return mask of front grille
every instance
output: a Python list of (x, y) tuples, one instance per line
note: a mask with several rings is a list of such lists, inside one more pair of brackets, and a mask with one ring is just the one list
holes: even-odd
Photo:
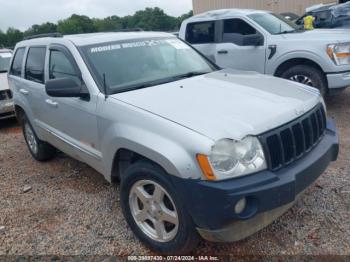
[(5, 100), (12, 99), (12, 92), (9, 90), (3, 90), (1, 91), (0, 92), (0, 100)]
[(320, 104), (301, 117), (287, 124), (259, 136), (259, 138), (263, 146), (268, 163), (271, 170), (275, 171), (290, 164), (296, 160), (302, 157), (316, 146), (323, 136), (326, 128), (326, 115), (323, 106)]

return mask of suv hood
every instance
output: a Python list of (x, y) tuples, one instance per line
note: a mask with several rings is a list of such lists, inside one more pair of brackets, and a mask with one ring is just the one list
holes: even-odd
[(346, 29), (316, 29), (312, 30), (307, 30), (302, 32), (283, 34), (282, 36), (287, 39), (289, 40), (314, 41), (324, 40), (328, 44), (342, 42), (350, 42), (350, 30)]
[(7, 77), (7, 73), (0, 73), (0, 91), (9, 89)]
[(297, 83), (253, 72), (244, 72), (227, 69), (200, 76), (138, 90), (112, 95), (113, 98), (150, 112), (177, 123), (215, 140), (223, 138), (241, 139), (248, 135), (258, 135), (284, 124), (296, 118), (310, 110), (322, 100), (317, 90)]

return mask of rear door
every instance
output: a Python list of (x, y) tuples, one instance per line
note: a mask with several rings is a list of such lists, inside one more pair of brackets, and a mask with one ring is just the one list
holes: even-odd
[(9, 72), (8, 80), (9, 86), (13, 93), (17, 96), (16, 98), (22, 105), (22, 106), (27, 104), (28, 103), (27, 98), (27, 96), (21, 93), (23, 78), (23, 68), (24, 58), (26, 50), (26, 48), (22, 47), (16, 49), (15, 53)]
[(218, 25), (216, 21), (205, 21), (203, 22), (196, 22), (187, 24), (186, 28), (185, 39), (190, 44), (208, 58), (215, 63), (215, 54), (217, 38), (217, 27)]
[[(33, 114), (33, 119), (29, 120), (37, 127), (42, 127), (42, 123), (45, 115), (43, 99), (45, 96), (45, 78), (44, 73), (45, 61), (47, 46), (30, 46), (27, 51), (25, 63), (24, 78), (20, 92), (23, 96), (27, 97), (28, 101), (28, 106), (30, 107)], [(38, 131), (46, 138), (45, 130), (42, 129)]]

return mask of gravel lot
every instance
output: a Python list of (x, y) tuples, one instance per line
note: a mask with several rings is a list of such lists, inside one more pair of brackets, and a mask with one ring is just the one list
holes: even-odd
[[(62, 154), (48, 163), (38, 163), (32, 159), (26, 147), (20, 128), (14, 120), (0, 122), (0, 255), (141, 255), (152, 254), (135, 238), (125, 222), (120, 208), (118, 186), (108, 184), (103, 177), (91, 168)], [(270, 226), (253, 236), (241, 242), (228, 244), (216, 244), (202, 241), (194, 254), (201, 255), (205, 254), (216, 255), (224, 254), (247, 255), (350, 255), (350, 133), (350, 89), (327, 100), (329, 114), (336, 119), (341, 139), (341, 151), (338, 161), (332, 164), (316, 183), (310, 188), (291, 210)]]

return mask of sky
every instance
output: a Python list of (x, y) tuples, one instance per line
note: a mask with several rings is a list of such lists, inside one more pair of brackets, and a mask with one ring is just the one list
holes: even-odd
[(147, 7), (160, 7), (168, 14), (174, 16), (179, 16), (187, 12), (192, 9), (192, 0), (45, 0), (0, 0), (0, 29), (4, 31), (9, 27), (14, 27), (24, 31), (34, 24), (40, 24), (44, 22), (57, 22), (57, 21), (68, 17), (74, 13), (81, 15), (86, 15), (90, 17), (102, 18), (113, 15), (123, 16), (134, 14), (137, 10), (141, 10)]

